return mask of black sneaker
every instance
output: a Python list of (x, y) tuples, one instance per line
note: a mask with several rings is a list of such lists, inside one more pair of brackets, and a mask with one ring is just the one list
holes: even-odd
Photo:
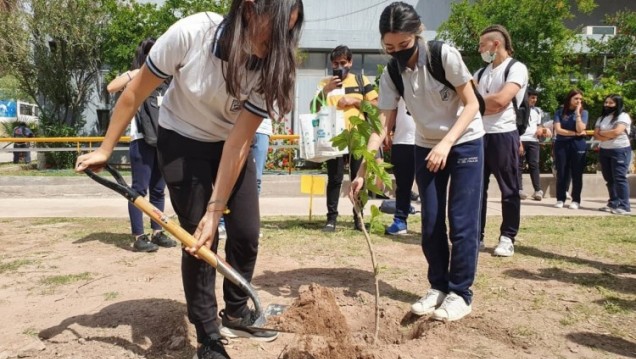
[(176, 241), (169, 238), (164, 232), (163, 230), (152, 235), (152, 237), (151, 242), (159, 246), (168, 248), (177, 246), (176, 245)]
[(335, 232), (336, 228), (336, 221), (334, 220), (327, 220), (327, 222), (325, 226), (323, 227), (322, 231), (325, 232)]
[(267, 331), (248, 328), (253, 325), (257, 318), (254, 311), (250, 310), (241, 318), (230, 319), (226, 314), (224, 310), (221, 310), (219, 314), (221, 320), (220, 335), (226, 338), (248, 338), (259, 341), (268, 342), (275, 340), (278, 336), (279, 333), (275, 331)]
[(364, 222), (359, 220), (358, 216), (354, 213), (354, 229), (358, 231), (362, 231), (363, 226), (365, 225)]
[(193, 358), (194, 359), (230, 359), (229, 354), (224, 350), (224, 345), (227, 344), (227, 340), (223, 338), (219, 335), (211, 335), (211, 337), (204, 339), (203, 343), (197, 350), (197, 352)]
[(138, 236), (133, 245), (133, 250), (137, 252), (152, 252), (157, 251), (159, 247), (155, 244), (150, 241), (149, 239), (149, 235), (148, 234), (144, 234), (139, 236)]

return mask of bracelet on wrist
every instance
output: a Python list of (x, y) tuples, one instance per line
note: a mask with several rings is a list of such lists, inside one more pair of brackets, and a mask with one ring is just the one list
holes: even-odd
[(131, 74), (130, 76), (130, 71), (127, 71), (126, 74), (128, 77), (128, 78), (129, 83), (132, 79)]

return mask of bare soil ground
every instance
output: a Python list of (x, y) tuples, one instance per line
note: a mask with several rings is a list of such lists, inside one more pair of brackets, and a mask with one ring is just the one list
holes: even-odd
[[(345, 228), (327, 236), (319, 231), (321, 221), (312, 223), (296, 218), (275, 218), (263, 220), (264, 236), (253, 282), (263, 303), (294, 304), (297, 331), (310, 334), (282, 334), (275, 342), (262, 344), (248, 340), (232, 340), (227, 348), (232, 358), (305, 358), (366, 359), (403, 358), (636, 358), (636, 236), (633, 218), (556, 219), (543, 217), (524, 220), (524, 236), (520, 236), (515, 257), (508, 259), (492, 257), (489, 252), (481, 253), (472, 315), (456, 323), (442, 323), (409, 315), (409, 306), (427, 291), (426, 263), (419, 245), (418, 225), (411, 225), (413, 234), (397, 238), (372, 237), (380, 266), (381, 322), (378, 342), (372, 343), (374, 324), (374, 290), (372, 270), (364, 238)], [(17, 357), (54, 358), (191, 358), (195, 351), (194, 329), (187, 319), (180, 274), (180, 249), (174, 248), (147, 254), (131, 252), (127, 220), (57, 218), (53, 219), (0, 220), (0, 359)], [(493, 246), (497, 220), (489, 220), (489, 247)], [(546, 230), (546, 222), (561, 230)]]

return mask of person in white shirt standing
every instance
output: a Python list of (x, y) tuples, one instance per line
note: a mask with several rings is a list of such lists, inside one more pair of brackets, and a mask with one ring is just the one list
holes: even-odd
[(488, 64), (479, 77), (475, 72), (475, 79), (478, 83), (478, 89), (486, 104), (486, 109), (483, 119), (484, 128), (486, 132), (484, 139), (484, 157), (485, 161), (481, 219), (481, 234), (480, 247), (484, 249), (484, 236), (487, 208), (487, 194), (490, 174), (494, 175), (500, 187), (503, 219), (500, 229), (499, 243), (493, 252), (495, 256), (511, 257), (514, 253), (514, 242), (520, 226), (520, 204), (518, 170), (520, 139), (516, 124), (516, 115), (512, 101), (515, 96), (517, 103), (521, 105), (528, 82), (528, 71), (524, 64), (517, 61), (512, 65), (506, 79), (504, 74), (514, 52), (510, 36), (506, 28), (500, 25), (491, 25), (481, 32), (479, 44), (479, 51), (483, 60)]
[(544, 193), (540, 186), (540, 171), (539, 167), (540, 153), (540, 140), (551, 137), (550, 131), (546, 128), (542, 126), (541, 122), (544, 115), (542, 109), (536, 106), (538, 98), (538, 92), (534, 89), (528, 89), (528, 98), (530, 109), (529, 123), (524, 134), (520, 136), (521, 144), (519, 155), (519, 169), (518, 173), (519, 185), (519, 194), (521, 199), (525, 199), (529, 196), (523, 190), (522, 174), (525, 162), (527, 162), (534, 191), (530, 198), (538, 201), (542, 200)]
[(621, 215), (631, 214), (629, 184), (627, 178), (628, 169), (631, 162), (631, 149), (629, 135), (632, 121), (629, 115), (623, 109), (623, 99), (620, 95), (612, 94), (605, 98), (602, 114), (595, 126), (594, 138), (600, 142), (599, 160), (603, 177), (606, 182), (609, 194), (609, 199), (606, 205), (599, 210)]

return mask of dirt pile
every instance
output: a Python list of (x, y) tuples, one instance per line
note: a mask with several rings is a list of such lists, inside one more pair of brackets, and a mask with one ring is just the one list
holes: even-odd
[(294, 344), (287, 347), (279, 357), (285, 359), (320, 359), (343, 358), (372, 359), (374, 357), (364, 354), (360, 348), (354, 344), (351, 335), (351, 331), (336, 301), (335, 296), (331, 290), (316, 284), (312, 284), (305, 290), (300, 292), (299, 296), (285, 313), (280, 316), (271, 318), (268, 326), (287, 332), (292, 332), (298, 334)]

